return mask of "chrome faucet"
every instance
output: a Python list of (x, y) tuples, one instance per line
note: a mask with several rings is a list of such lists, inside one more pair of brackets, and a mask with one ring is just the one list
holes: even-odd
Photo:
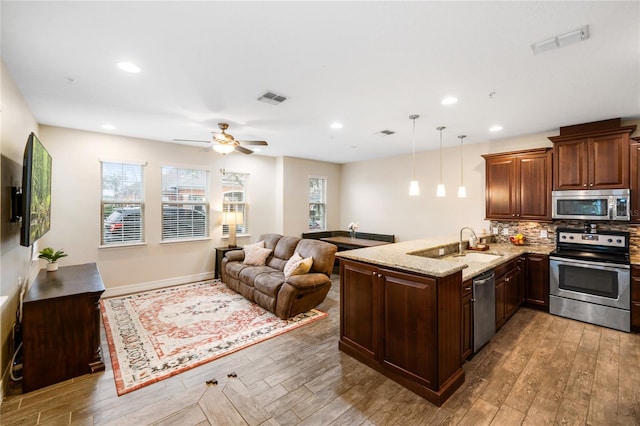
[(477, 237), (473, 229), (469, 227), (462, 227), (460, 231), (459, 247), (459, 251), (458, 255), (463, 257), (464, 253), (462, 235), (464, 230), (466, 229), (470, 231), (471, 231), (472, 237), (475, 240), (477, 240)]

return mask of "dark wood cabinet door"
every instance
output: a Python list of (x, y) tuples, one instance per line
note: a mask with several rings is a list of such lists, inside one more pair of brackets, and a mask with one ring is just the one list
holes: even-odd
[(587, 189), (588, 171), (588, 156), (587, 149), (588, 147), (586, 139), (578, 139), (554, 143), (554, 175), (553, 190), (576, 190)]
[(495, 302), (496, 320), (496, 332), (504, 324), (506, 320), (505, 313), (505, 275), (500, 277), (496, 277)]
[(595, 137), (588, 139), (589, 146), (588, 150), (589, 154), (589, 189), (624, 189), (629, 188), (629, 135), (626, 133), (622, 134), (618, 134)]
[(630, 178), (631, 200), (631, 223), (640, 223), (640, 143), (634, 143), (630, 145)]
[(363, 354), (373, 359), (377, 359), (379, 351), (379, 298), (378, 294), (379, 288), (378, 282), (379, 278), (378, 268), (364, 264), (341, 260), (341, 340)]
[(517, 188), (516, 206), (517, 204), (516, 218), (526, 220), (551, 220), (552, 215), (551, 202), (552, 180), (552, 151), (547, 152), (523, 155), (517, 157), (516, 170), (516, 182), (520, 184)]
[(466, 359), (473, 354), (473, 314), (472, 291), (472, 280), (468, 280), (463, 283), (462, 300), (462, 360)]
[(522, 277), (521, 268), (518, 266), (506, 274), (504, 282), (504, 313), (505, 321), (509, 319), (517, 310), (520, 304), (520, 284)]
[(549, 304), (549, 260), (547, 255), (531, 253), (527, 255), (525, 287), (525, 303), (530, 306), (543, 309), (548, 312)]
[(486, 217), (494, 219), (511, 219), (515, 218), (515, 158), (511, 155), (506, 155), (486, 159)]
[(394, 371), (428, 387), (437, 387), (437, 326), (438, 322), (437, 315), (436, 282), (434, 278), (423, 277), (387, 270), (382, 271), (383, 335), (381, 359), (384, 366)]
[(632, 266), (631, 275), (631, 332), (640, 332), (640, 266)]

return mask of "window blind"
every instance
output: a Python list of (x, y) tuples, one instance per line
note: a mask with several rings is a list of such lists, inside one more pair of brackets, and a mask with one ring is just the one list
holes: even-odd
[(168, 166), (162, 166), (162, 241), (196, 239), (209, 237), (208, 173), (206, 170), (183, 168)]

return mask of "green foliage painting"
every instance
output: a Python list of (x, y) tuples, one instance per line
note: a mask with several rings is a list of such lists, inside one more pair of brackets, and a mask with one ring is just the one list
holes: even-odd
[(29, 191), (26, 195), (30, 197), (29, 223), (28, 245), (30, 245), (50, 229), (51, 205), (51, 182), (52, 158), (40, 142), (35, 135), (33, 135), (32, 158), (30, 165), (24, 165), (31, 168), (31, 178)]

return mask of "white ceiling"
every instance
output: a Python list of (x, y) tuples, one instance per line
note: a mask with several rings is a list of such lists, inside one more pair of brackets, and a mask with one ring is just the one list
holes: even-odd
[[(466, 144), (554, 130), (561, 126), (618, 117), (640, 118), (640, 2), (589, 1), (533, 2), (166, 2), (59, 2), (1, 1), (1, 56), (37, 119), (43, 124), (101, 132), (103, 123), (114, 124), (116, 134), (169, 142), (175, 139), (210, 139), (220, 120), (231, 124), (229, 132), (239, 139), (266, 139), (270, 144), (259, 155), (300, 157), (342, 163), (412, 152), (412, 114), (421, 114), (416, 123), (416, 149), (420, 151), (438, 148), (437, 126), (447, 126), (442, 135), (445, 147), (459, 144), (458, 134), (467, 134)], [(578, 28), (589, 24), (590, 39), (534, 56), (529, 45)], [(287, 101), (277, 106), (256, 101), (266, 89), (288, 97)], [(120, 61), (132, 61), (143, 70), (137, 74), (124, 73), (115, 66)], [(460, 101), (451, 107), (439, 104), (445, 95), (455, 95)], [(505, 130), (494, 134), (487, 130), (492, 124), (501, 123)], [(328, 126), (336, 120), (345, 125), (340, 131)], [(388, 137), (378, 133), (386, 128), (398, 132)]]

